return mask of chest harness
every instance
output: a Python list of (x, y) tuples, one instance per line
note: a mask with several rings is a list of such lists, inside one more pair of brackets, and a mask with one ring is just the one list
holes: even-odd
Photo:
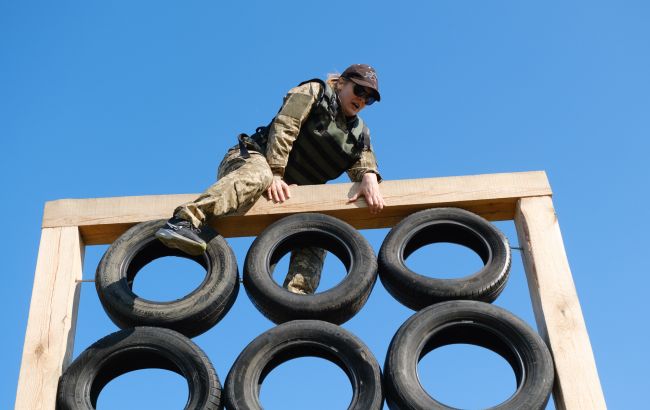
[[(356, 116), (351, 120), (347, 120), (340, 109), (338, 99), (331, 87), (320, 79), (315, 79), (300, 83), (317, 82), (322, 85), (322, 91), (303, 124), (290, 152), (283, 179), (288, 183), (302, 185), (322, 184), (339, 176), (353, 165), (361, 156), (362, 151), (370, 148), (370, 138), (369, 131), (360, 117)], [(245, 157), (249, 156), (247, 147), (265, 154), (268, 142), (269, 125), (264, 127), (258, 127), (255, 133), (249, 137), (245, 134), (239, 134), (239, 144), (241, 155)]]

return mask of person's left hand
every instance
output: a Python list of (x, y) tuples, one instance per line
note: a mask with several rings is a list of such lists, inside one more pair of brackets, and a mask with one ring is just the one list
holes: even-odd
[(378, 214), (386, 204), (380, 191), (376, 173), (368, 172), (364, 174), (358, 190), (348, 201), (347, 204), (354, 202), (362, 195), (365, 199), (371, 214)]

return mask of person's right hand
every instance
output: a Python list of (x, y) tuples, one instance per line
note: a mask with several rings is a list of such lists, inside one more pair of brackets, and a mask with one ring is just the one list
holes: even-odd
[(281, 203), (290, 198), (290, 188), (288, 184), (278, 175), (274, 175), (273, 180), (271, 184), (267, 190), (267, 194), (268, 198), (272, 200), (276, 203)]

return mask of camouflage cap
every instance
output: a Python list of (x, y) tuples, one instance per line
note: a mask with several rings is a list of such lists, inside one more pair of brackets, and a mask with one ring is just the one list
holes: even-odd
[(376, 71), (373, 67), (365, 64), (353, 64), (347, 68), (340, 76), (350, 80), (357, 84), (371, 89), (375, 92), (377, 101), (380, 101), (380, 96)]

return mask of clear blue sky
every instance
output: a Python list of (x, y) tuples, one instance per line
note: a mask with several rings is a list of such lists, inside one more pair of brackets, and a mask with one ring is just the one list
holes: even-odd
[[(554, 200), (608, 406), (613, 409), (643, 408), (648, 387), (647, 316), (648, 258), (648, 155), (650, 151), (650, 5), (645, 1), (588, 1), (274, 2), (142, 1), (136, 2), (0, 1), (0, 137), (3, 232), (1, 236), (3, 337), (0, 343), (0, 409), (13, 407), (32, 286), (44, 202), (57, 199), (200, 192), (213, 181), (221, 157), (239, 132), (250, 131), (272, 118), (287, 90), (301, 81), (341, 70), (358, 61), (376, 66), (383, 100), (361, 113), (371, 129), (382, 173), (386, 180), (536, 170), (546, 170), (553, 188)], [(481, 348), (449, 347), (426, 357), (420, 367), (424, 384), (434, 396), (456, 407), (480, 408), (496, 404), (514, 392), (514, 376), (504, 360)], [(343, 409), (352, 395), (344, 373), (321, 359), (297, 359), (273, 371), (261, 391), (267, 409)], [(100, 408), (136, 408), (176, 409), (182, 407), (187, 393), (182, 377), (163, 371), (140, 371), (114, 381), (100, 397)], [(210, 356), (222, 382), (239, 351), (272, 324), (257, 312), (242, 290), (233, 309), (214, 329), (194, 339)], [(382, 364), (390, 338), (411, 312), (393, 301), (378, 282), (365, 309), (344, 326), (361, 337)], [(136, 282), (136, 291), (152, 299), (167, 300), (183, 296), (201, 281), (200, 267), (164, 259), (144, 270)], [(74, 356), (116, 328), (102, 311), (92, 284), (83, 284)], [(464, 275), (478, 268), (478, 257), (458, 246), (425, 248), (412, 263), (437, 274)], [(534, 325), (519, 253), (515, 251), (511, 280), (497, 303)], [(91, 280), (105, 247), (88, 247), (83, 276)], [(241, 266), (251, 238), (229, 240)], [(377, 252), (386, 231), (364, 232)], [(498, 223), (514, 246), (518, 242), (511, 222)], [(331, 257), (325, 271), (341, 268)], [(331, 286), (337, 275), (333, 273), (323, 280)]]

